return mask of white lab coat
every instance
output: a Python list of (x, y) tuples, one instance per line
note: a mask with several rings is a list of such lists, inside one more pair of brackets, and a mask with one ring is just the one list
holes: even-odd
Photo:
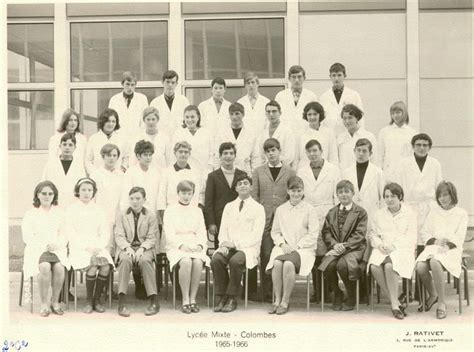
[[(176, 142), (187, 141), (192, 147), (191, 155), (189, 161), (190, 164), (200, 168), (202, 173), (208, 174), (208, 173), (213, 171), (214, 155), (214, 137), (207, 129), (202, 127), (198, 128), (194, 135), (186, 128), (181, 127), (176, 130), (173, 136), (171, 145), (175, 146)], [(173, 162), (175, 162), (177, 158), (173, 158)]]
[(266, 119), (265, 106), (270, 100), (266, 97), (260, 94), (258, 94), (254, 107), (251, 106), (249, 95), (245, 95), (237, 101), (244, 106), (245, 112), (245, 124), (250, 128), (258, 135), (264, 128), (268, 123)]
[(146, 201), (144, 205), (146, 208), (154, 214), (156, 214), (156, 205), (160, 181), (160, 173), (158, 169), (150, 166), (147, 171), (143, 171), (139, 164), (136, 164), (128, 169), (125, 174), (123, 180), (121, 197), (120, 198), (120, 211), (126, 211), (130, 205), (129, 202), (129, 192), (131, 188), (136, 186), (143, 187), (146, 193)]
[(296, 249), (296, 252), (300, 255), (301, 263), (300, 269), (298, 275), (306, 276), (310, 274), (314, 264), (316, 256), (317, 243), (320, 231), (318, 217), (312, 206), (303, 200), (298, 205), (294, 206), (288, 201), (278, 207), (275, 213), (271, 234), (274, 244), (266, 270), (272, 269), (276, 258), (284, 253), (280, 245), (285, 243)]
[[(163, 223), (166, 240), (166, 251), (169, 264), (171, 268), (183, 258), (194, 258), (201, 259), (206, 266), (210, 267), (210, 259), (206, 253), (207, 247), (207, 233), (205, 225), (203, 213), (200, 208), (190, 205), (185, 206), (179, 203), (170, 206), (165, 210)], [(203, 249), (201, 252), (184, 252), (178, 248), (183, 244), (194, 247), (194, 246), (201, 245)]]
[(241, 200), (238, 196), (235, 200), (226, 204), (223, 213), (219, 233), (219, 242), (222, 243), (226, 241), (233, 242), (237, 250), (244, 251), (247, 269), (251, 269), (257, 265), (259, 256), (263, 232), (265, 224), (265, 214), (264, 207), (251, 197), (247, 198), (241, 211), (239, 209)]
[(103, 160), (100, 153), (101, 149), (104, 145), (109, 143), (117, 145), (120, 150), (120, 157), (117, 166), (123, 165), (128, 168), (129, 150), (129, 139), (123, 135), (120, 131), (113, 131), (109, 139), (101, 129), (90, 137), (87, 146), (85, 160), (84, 160), (86, 171), (89, 175), (95, 170), (103, 167)]
[(170, 137), (164, 132), (160, 130), (154, 135), (148, 135), (144, 129), (134, 138), (130, 144), (130, 148), (129, 165), (132, 166), (137, 164), (138, 160), (134, 152), (134, 149), (137, 142), (141, 140), (145, 140), (151, 142), (154, 146), (154, 153), (152, 159), (151, 165), (161, 170), (165, 169), (174, 159), (172, 151), (174, 146), (171, 144)]
[[(325, 112), (325, 120), (322, 121), (322, 125), (331, 129), (334, 133), (336, 135), (345, 131), (341, 116), (341, 112), (344, 105), (351, 104), (355, 105), (363, 111), (362, 101), (359, 94), (355, 91), (345, 86), (339, 102), (339, 104), (336, 99), (332, 87), (320, 96), (320, 100)], [(364, 117), (358, 122), (361, 127), (365, 126)]]
[(461, 262), (464, 242), (467, 230), (468, 218), (467, 212), (463, 209), (456, 206), (449, 210), (445, 210), (437, 205), (432, 208), (421, 231), (422, 240), (424, 244), (431, 238), (440, 239), (445, 238), (456, 246), (444, 253), (438, 251), (440, 246), (433, 244), (427, 245), (421, 254), (418, 256), (417, 261), (426, 261), (430, 256), (439, 261), (446, 269), (450, 273), (455, 277), (459, 278), (461, 271)]
[(172, 106), (170, 111), (163, 94), (153, 99), (149, 105), (158, 109), (160, 118), (159, 117), (158, 128), (159, 130), (165, 132), (170, 138), (176, 130), (181, 126), (183, 122), (184, 110), (189, 105), (189, 100), (183, 95), (175, 93), (175, 95)]
[[(369, 234), (370, 243), (372, 247), (371, 255), (366, 269), (369, 270), (371, 264), (379, 266), (384, 261), (387, 256), (391, 259), (394, 271), (404, 278), (410, 279), (414, 270), (415, 260), (415, 252), (417, 237), (417, 230), (416, 213), (408, 206), (402, 203), (400, 211), (397, 215), (393, 216), (390, 212), (387, 207), (378, 210), (375, 214)], [(394, 245), (396, 249), (388, 255), (382, 253), (378, 247), (382, 244), (387, 246)]]
[(311, 91), (307, 89), (303, 88), (299, 98), (298, 102), (295, 107), (293, 94), (290, 87), (277, 93), (275, 100), (280, 104), (282, 112), (281, 116), (282, 120), (288, 123), (292, 127), (295, 132), (298, 132), (307, 125), (307, 121), (303, 119), (303, 112), (304, 108), (308, 103), (313, 101), (317, 102), (318, 100), (316, 95)]
[(397, 172), (397, 164), (404, 158), (408, 157), (413, 154), (411, 143), (411, 139), (417, 132), (411, 127), (405, 124), (400, 127), (393, 123), (381, 129), (378, 136), (378, 148), (380, 160), (380, 164), (384, 172), (385, 177), (387, 181), (391, 181), (395, 180)]
[(67, 174), (65, 174), (61, 161), (59, 157), (48, 160), (42, 175), (42, 180), (48, 180), (53, 182), (57, 188), (59, 193), (59, 197), (58, 202), (61, 207), (65, 208), (75, 202), (76, 198), (74, 195), (74, 186), (79, 179), (86, 176), (82, 160), (76, 160), (74, 156)]
[(251, 176), (253, 169), (262, 164), (262, 157), (260, 150), (257, 146), (257, 138), (253, 131), (246, 127), (245, 122), (237, 139), (235, 137), (230, 122), (223, 128), (216, 134), (215, 141), (214, 164), (214, 169), (220, 167), (219, 151), (218, 150), (220, 145), (225, 142), (230, 142), (235, 144), (237, 151), (236, 158), (233, 165)]
[(102, 168), (94, 171), (89, 177), (96, 182), (97, 192), (95, 196), (95, 202), (104, 209), (108, 223), (111, 225), (115, 224), (116, 215), (119, 208), (119, 203), (123, 185), (124, 173), (117, 169), (110, 171), (104, 168)]
[[(418, 219), (418, 231), (420, 231), (431, 208), (436, 206), (435, 199), (435, 191), (437, 186), (442, 180), (442, 172), (440, 163), (435, 158), (428, 156), (421, 173), (416, 161), (414, 155), (401, 160), (397, 167), (398, 170), (396, 180), (403, 188), (405, 197), (405, 202), (417, 211)], [(418, 244), (423, 245), (424, 243), (419, 234), (418, 239)]]
[(329, 128), (322, 126), (317, 130), (313, 129), (308, 126), (302, 133), (297, 135), (297, 143), (295, 160), (294, 165), (295, 170), (309, 163), (309, 159), (307, 158), (305, 146), (309, 140), (315, 139), (321, 144), (322, 150), (322, 158), (335, 165), (339, 164), (337, 144), (336, 139), (333, 133)]
[(347, 130), (336, 136), (336, 141), (338, 149), (339, 164), (341, 171), (345, 170), (355, 162), (355, 156), (354, 151), (356, 142), (360, 139), (365, 138), (369, 140), (372, 144), (372, 156), (370, 157), (370, 161), (377, 166), (379, 161), (377, 143), (375, 136), (370, 132), (366, 130), (361, 126), (352, 137)]
[(262, 132), (258, 134), (257, 141), (257, 146), (259, 149), (259, 153), (262, 157), (261, 160), (261, 164), (267, 163), (267, 161), (263, 147), (264, 142), (268, 139), (273, 138), (277, 139), (280, 143), (281, 150), (280, 159), (284, 165), (291, 166), (295, 158), (296, 150), (296, 144), (294, 132), (288, 124), (281, 122), (271, 137), (270, 137), (269, 126), (266, 126)]
[(111, 97), (108, 107), (115, 110), (118, 113), (121, 133), (128, 138), (137, 134), (142, 124), (143, 111), (148, 105), (148, 99), (143, 93), (135, 92), (128, 108), (127, 103), (122, 91)]
[(354, 186), (355, 194), (353, 200), (355, 203), (362, 207), (367, 211), (368, 219), (368, 229), (370, 229), (375, 212), (382, 206), (383, 200), (383, 191), (385, 183), (383, 172), (380, 168), (369, 162), (362, 184), (361, 189), (358, 188), (356, 163), (355, 163), (350, 167), (344, 170), (341, 175), (341, 178), (351, 181)]
[[(76, 143), (76, 147), (73, 154), (73, 157), (79, 160), (83, 163), (87, 145), (87, 137), (81, 133), (75, 133)], [(66, 132), (57, 132), (50, 138), (49, 143), (48, 151), (49, 159), (53, 159), (57, 157), (61, 154), (60, 147), (60, 141), (62, 137)]]
[(201, 121), (200, 123), (201, 127), (205, 127), (211, 134), (211, 135), (215, 135), (219, 130), (229, 125), (230, 125), (229, 108), (231, 103), (225, 99), (224, 100), (218, 113), (213, 97), (212, 97), (204, 101), (199, 104), (198, 108), (201, 114)]
[(177, 185), (184, 180), (192, 181), (195, 185), (195, 192), (190, 204), (196, 206), (199, 204), (204, 204), (204, 191), (205, 185), (203, 177), (199, 169), (192, 166), (188, 169), (183, 169), (176, 171), (174, 164), (168, 167), (162, 174), (160, 180), (156, 209), (159, 210), (165, 210), (169, 206), (178, 203)]
[(44, 210), (41, 208), (32, 208), (27, 211), (23, 217), (21, 227), (23, 240), (26, 245), (24, 252), (24, 262), (23, 267), (25, 279), (39, 274), (39, 258), (46, 250), (47, 245), (55, 245), (59, 247), (50, 253), (56, 254), (62, 265), (69, 269), (70, 267), (67, 255), (67, 238), (63, 230), (64, 213), (62, 209), (56, 206), (52, 206), (49, 211)]
[(105, 213), (102, 207), (96, 204), (93, 200), (86, 204), (78, 200), (68, 208), (67, 207), (65, 221), (65, 234), (69, 241), (69, 255), (70, 263), (74, 269), (83, 269), (90, 265), (90, 260), (93, 254), (93, 248), (102, 248), (96, 256), (106, 258), (109, 264), (114, 264), (109, 251), (108, 246), (110, 236)]

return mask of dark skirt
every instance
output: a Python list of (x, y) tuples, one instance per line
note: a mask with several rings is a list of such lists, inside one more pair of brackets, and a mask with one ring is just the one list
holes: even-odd
[(46, 251), (42, 253), (39, 259), (39, 264), (43, 263), (44, 262), (50, 263), (52, 264), (60, 262), (60, 261), (56, 254), (52, 253)]
[(275, 258), (275, 260), (279, 260), (283, 262), (285, 261), (289, 261), (293, 263), (295, 267), (295, 270), (296, 274), (299, 274), (300, 269), (301, 265), (301, 258), (298, 252), (296, 251), (294, 251), (288, 254), (283, 254)]

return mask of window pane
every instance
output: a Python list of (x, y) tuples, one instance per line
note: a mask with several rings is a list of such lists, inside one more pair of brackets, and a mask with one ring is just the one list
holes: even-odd
[[(210, 88), (186, 88), (185, 93), (189, 100), (191, 104), (197, 105), (201, 102), (208, 99), (211, 95), (211, 91)], [(225, 94), (225, 99), (231, 102), (234, 102), (238, 100), (247, 93), (244, 87), (227, 87)], [(259, 86), (259, 93), (271, 100), (274, 99), (275, 95), (281, 90), (285, 89), (285, 86), (271, 86), (265, 87)]]
[(10, 91), (8, 94), (8, 146), (9, 150), (16, 150), (20, 149), (25, 150), (43, 150), (48, 149), (49, 138), (54, 134), (54, 91)]
[(9, 24), (7, 28), (8, 36), (8, 82), (14, 83), (19, 82), (53, 82), (54, 54), (53, 31), (53, 24)]
[(167, 22), (163, 21), (158, 22), (121, 22), (99, 23), (71, 23), (71, 81), (120, 81), (123, 71), (134, 71), (140, 81), (156, 80), (160, 81), (162, 72), (168, 69)]
[[(71, 105), (74, 110), (81, 114), (84, 120), (84, 132), (87, 137), (98, 131), (97, 130), (97, 118), (103, 110), (107, 108), (111, 97), (115, 94), (121, 92), (121, 89), (79, 89), (71, 91)], [(163, 93), (163, 88), (141, 88), (136, 91), (146, 95), (149, 102), (157, 96)]]
[(186, 79), (211, 79), (217, 76), (221, 76), (225, 78), (241, 78), (246, 71), (255, 71), (260, 78), (284, 78), (284, 19), (244, 19), (242, 20), (191, 20), (185, 21), (185, 45)]

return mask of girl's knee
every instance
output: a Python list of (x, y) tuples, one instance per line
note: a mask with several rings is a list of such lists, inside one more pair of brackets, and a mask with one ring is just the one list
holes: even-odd
[(44, 262), (39, 264), (39, 270), (41, 274), (47, 274), (51, 271), (51, 267), (50, 263), (46, 262)]

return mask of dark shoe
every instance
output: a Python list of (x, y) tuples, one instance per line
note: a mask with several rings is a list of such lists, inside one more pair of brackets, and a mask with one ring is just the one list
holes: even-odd
[(443, 310), (439, 308), (437, 308), (436, 313), (437, 320), (438, 319), (445, 319), (447, 315), (447, 314), (446, 310)]
[(45, 317), (49, 316), (50, 312), (48, 308), (42, 308), (39, 313), (41, 317)]
[(195, 303), (191, 303), (190, 305), (191, 311), (192, 313), (196, 313), (200, 312), (200, 310), (199, 306)]
[[(436, 297), (431, 303), (425, 302), (425, 306), (424, 311), (427, 312), (432, 308), (432, 306), (438, 302), (438, 297)], [(420, 312), (423, 312), (423, 308), (421, 304), (418, 308), (419, 313)]]
[(191, 314), (192, 312), (191, 308), (189, 304), (186, 304), (182, 306), (181, 311), (186, 314)]
[(221, 312), (227, 301), (227, 297), (222, 295), (218, 302), (216, 306), (215, 304), (214, 311), (215, 312)]
[(349, 311), (354, 310), (355, 306), (355, 305), (349, 302), (344, 302), (342, 305), (342, 311)]
[(130, 312), (125, 305), (118, 308), (118, 314), (123, 317), (129, 317), (131, 313)]
[(99, 302), (93, 305), (93, 309), (94, 311), (99, 313), (103, 313), (105, 312), (105, 308), (103, 304)]
[(399, 301), (401, 305), (405, 305), (406, 308), (407, 302), (407, 297), (405, 293), (403, 292), (399, 295), (398, 300)]
[(91, 314), (92, 313), (94, 309), (93, 308), (92, 303), (88, 302), (84, 308), (83, 307), (83, 312), (87, 314)]
[(57, 315), (63, 315), (64, 313), (63, 308), (62, 310), (61, 306), (58, 306), (58, 309), (55, 309), (52, 304), (50, 307), (52, 313), (56, 314)]
[(289, 309), (289, 306), (286, 307), (281, 305), (277, 308), (276, 313), (278, 315), (282, 315), (287, 313)]
[(399, 306), (400, 311), (403, 313), (404, 317), (406, 317), (409, 315), (406, 312), (407, 307), (405, 303), (405, 305), (403, 304)]
[(160, 307), (158, 303), (151, 303), (147, 308), (145, 312), (145, 315), (148, 316), (154, 315), (158, 313), (160, 308)]
[(221, 311), (224, 313), (228, 313), (234, 311), (237, 307), (237, 302), (235, 299), (231, 298), (230, 298), (224, 306)]
[(279, 308), (279, 306), (275, 304), (274, 303), (268, 312), (268, 314), (274, 314), (276, 313), (278, 308)]
[(342, 308), (342, 295), (340, 294), (335, 294), (332, 306), (332, 310), (337, 311), (341, 310)]
[(393, 309), (391, 310), (393, 315), (396, 319), (402, 320), (404, 319), (404, 315), (402, 311), (398, 309)]

